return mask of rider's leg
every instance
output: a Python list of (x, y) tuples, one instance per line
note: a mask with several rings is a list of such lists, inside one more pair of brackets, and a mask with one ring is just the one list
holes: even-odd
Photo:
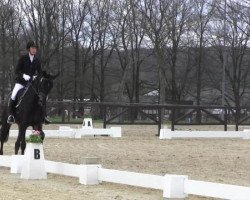
[(16, 83), (12, 92), (12, 93), (9, 103), (9, 116), (7, 120), (7, 123), (11, 123), (9, 124), (15, 123), (14, 113), (15, 111), (16, 96), (19, 90), (23, 88), (24, 86), (18, 83)]

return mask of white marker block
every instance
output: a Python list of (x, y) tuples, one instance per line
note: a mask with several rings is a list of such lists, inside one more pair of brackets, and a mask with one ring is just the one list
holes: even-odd
[(45, 170), (45, 162), (44, 158), (43, 145), (39, 143), (27, 143), (27, 144), (24, 157), (24, 163), (21, 172), (21, 178), (24, 179), (47, 179), (47, 174)]
[(160, 129), (160, 134), (159, 139), (172, 139), (172, 133), (170, 129)]
[(121, 137), (122, 136), (122, 132), (121, 127), (112, 127), (109, 129), (110, 133), (110, 137)]
[(250, 139), (250, 130), (248, 129), (244, 129), (243, 132), (243, 139)]
[(102, 166), (100, 165), (81, 165), (81, 173), (79, 177), (79, 183), (86, 185), (94, 185), (99, 184), (98, 175), (98, 169)]
[(100, 181), (98, 179), (98, 169), (101, 168), (101, 165), (99, 164), (100, 160), (100, 158), (90, 157), (84, 157), (86, 158), (82, 158), (82, 163), (84, 163), (80, 165), (81, 167), (79, 179), (79, 183), (86, 185), (94, 185), (99, 184)]
[(185, 194), (185, 187), (184, 189), (185, 182), (188, 178), (188, 176), (180, 175), (165, 175), (164, 178), (163, 195), (164, 198), (169, 199), (183, 199), (189, 195)]
[(93, 128), (92, 119), (93, 118), (84, 118), (82, 128), (92, 129)]

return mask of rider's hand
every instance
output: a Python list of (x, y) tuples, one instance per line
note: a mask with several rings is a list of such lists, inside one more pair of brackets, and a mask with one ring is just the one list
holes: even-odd
[(37, 77), (35, 74), (33, 77), (33, 79), (34, 81)]
[(25, 74), (23, 74), (23, 78), (27, 81), (30, 80), (31, 77), (29, 75)]

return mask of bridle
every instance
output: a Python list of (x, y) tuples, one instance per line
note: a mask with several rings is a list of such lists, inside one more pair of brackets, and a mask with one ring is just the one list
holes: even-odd
[(31, 87), (35, 93), (38, 97), (39, 100), (38, 101), (39, 105), (43, 106), (45, 103), (46, 97), (47, 99), (47, 94), (46, 94), (42, 91), (41, 90), (41, 85), (42, 83), (45, 79), (48, 80), (50, 79), (42, 76), (40, 80), (39, 79), (39, 84), (37, 88), (34, 87), (34, 83), (33, 85), (32, 83), (34, 80), (28, 83), (30, 84), (29, 87)]

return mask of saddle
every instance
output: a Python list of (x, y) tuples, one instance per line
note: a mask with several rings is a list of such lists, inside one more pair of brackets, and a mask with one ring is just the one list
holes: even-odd
[(31, 84), (27, 84), (26, 86), (18, 91), (16, 99), (16, 106), (14, 107), (18, 108), (21, 103), (23, 98), (28, 90)]

